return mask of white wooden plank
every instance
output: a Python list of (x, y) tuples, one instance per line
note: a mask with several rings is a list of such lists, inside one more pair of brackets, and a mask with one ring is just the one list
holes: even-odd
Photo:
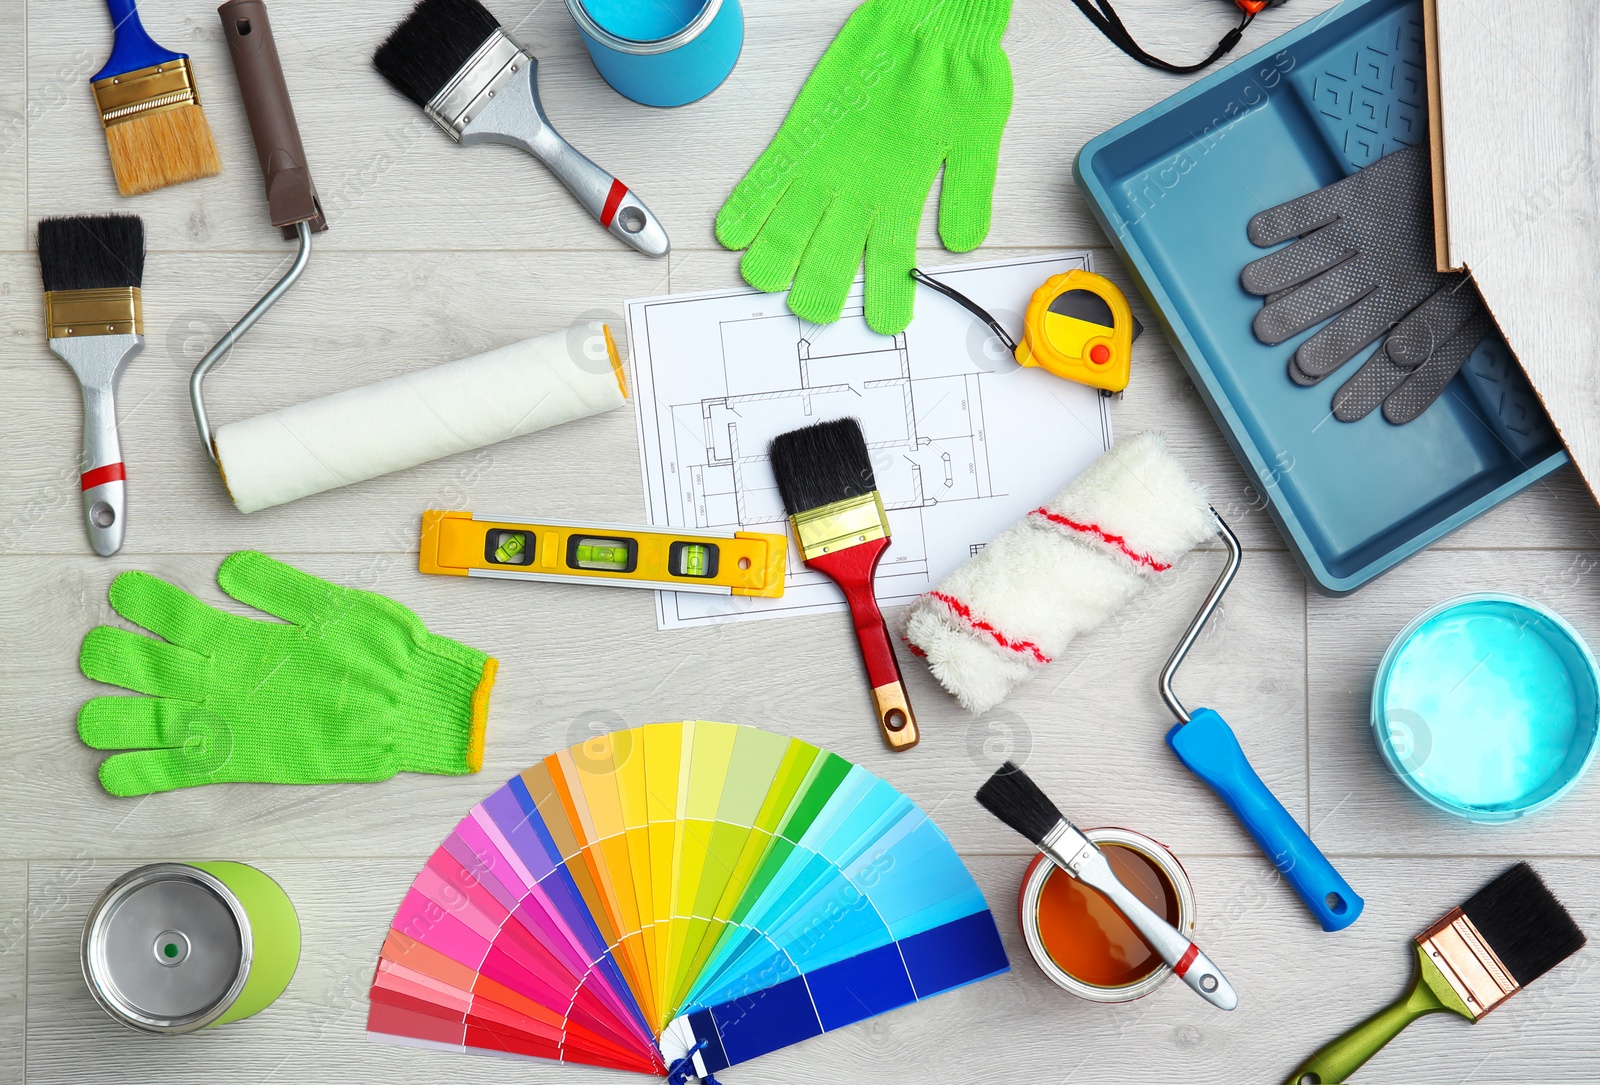
[(18, 862), (0, 863), (0, 1080), (21, 1082), (25, 1071), (25, 1051), (21, 1041), (26, 1029), (25, 997), (28, 955), (28, 921), (29, 911), (26, 864)]
[(1436, 22), (1449, 264), (1467, 267), (1592, 491), (1600, 478), (1600, 385), (1591, 366), (1573, 363), (1591, 352), (1596, 333), (1595, 283), (1600, 280), (1600, 192), (1594, 182), (1595, 112), (1600, 100), (1593, 63), (1600, 40), (1600, 7), (1590, 3), (1560, 5), (1541, 18), (1526, 18), (1523, 10), (1486, 0), (1438, 0)]
[(1600, 554), (1582, 551), (1504, 554), (1493, 552), (1431, 553), (1420, 555), (1362, 591), (1358, 600), (1327, 600), (1313, 596), (1308, 610), (1308, 655), (1311, 715), (1312, 823), (1319, 841), (1337, 851), (1376, 854), (1595, 854), (1592, 826), (1600, 811), (1600, 788), (1589, 778), (1552, 806), (1509, 824), (1479, 825), (1439, 811), (1416, 796), (1384, 766), (1370, 727), (1370, 697), (1378, 663), (1391, 641), (1414, 616), (1438, 602), (1469, 591), (1500, 591), (1527, 596), (1561, 613), (1591, 645), (1600, 640), (1600, 599), (1593, 590)]
[[(1508, 864), (1506, 860), (1361, 860), (1356, 872), (1371, 889), (1370, 916), (1349, 931), (1331, 937), (1275, 906), (1256, 867), (1242, 859), (1184, 856), (1198, 898), (1198, 937), (1241, 992), (1241, 1008), (1229, 1015), (1211, 1009), (1171, 981), (1139, 1003), (1109, 1006), (1086, 1003), (1054, 987), (1032, 964), (1017, 928), (1014, 900), (1026, 861), (1018, 856), (968, 858), (997, 918), (1012, 964), (1011, 973), (774, 1053), (728, 1072), (733, 1080), (841, 1082), (859, 1079), (864, 1068), (888, 1082), (971, 1078), (1108, 1083), (1147, 1079), (1156, 1065), (1183, 1081), (1279, 1080), (1310, 1052), (1399, 993), (1408, 977), (1410, 938)], [(78, 936), (93, 895), (122, 867), (99, 864), (73, 889), (70, 904), (35, 923), (30, 968), (29, 1082), (83, 1085), (131, 1080), (183, 1083), (257, 1079), (328, 1082), (524, 1081), (556, 1070), (549, 1064), (487, 1059), (371, 1044), (364, 1037), (366, 991), (382, 934), (422, 858), (406, 860), (258, 861), (290, 893), (305, 937), (300, 968), (284, 997), (257, 1017), (192, 1036), (157, 1041), (124, 1032), (92, 1004), (78, 972)], [(1416, 1082), (1584, 1080), (1600, 1071), (1590, 1025), (1596, 1006), (1592, 949), (1571, 961), (1475, 1027), (1442, 1017), (1415, 1024), (1372, 1063), (1364, 1078)], [(1591, 929), (1600, 917), (1587, 885), (1588, 864), (1551, 860), (1539, 868)], [(620, 1081), (614, 1072), (566, 1066), (563, 1080)], [(36, 877), (59, 877), (63, 868), (35, 863)]]
[(51, 108), (59, 108), (66, 92), (60, 84), (60, 70), (51, 73), (51, 98), (36, 98), (31, 94), (26, 75), (26, 41), (25, 14), (22, 6), (13, 4), (0, 11), (0, 251), (26, 247), (26, 194), (30, 113), (35, 117), (43, 116), (48, 101)]
[[(144, 289), (147, 346), (129, 366), (119, 391), (120, 430), (129, 479), (128, 540), (119, 562), (145, 550), (258, 549), (414, 550), (420, 514), (427, 507), (483, 508), (633, 522), (643, 508), (634, 424), (629, 409), (572, 424), (564, 434), (541, 434), (441, 461), (400, 475), (246, 517), (233, 506), (195, 431), (188, 400), (188, 376), (195, 362), (280, 274), (290, 258), (287, 249), (271, 254), (158, 254), (149, 258)], [(595, 319), (608, 320), (626, 350), (619, 296), (666, 292), (666, 263), (629, 262), (619, 269), (599, 254), (439, 254), (395, 260), (393, 256), (320, 252), (298, 285), (243, 340), (206, 386), (214, 426)], [(0, 551), (86, 553), (76, 492), (80, 410), (75, 379), (45, 344), (36, 261), (16, 254), (0, 258), (0, 333), (17, 345), (0, 363), (14, 409), (0, 439), (9, 506), (0, 513)]]
[[(0, 663), (0, 679), (19, 718), (41, 722), (16, 732), (12, 756), (0, 768), (0, 793), (20, 831), (0, 839), (0, 857), (76, 853), (121, 856), (220, 849), (274, 856), (406, 854), (438, 841), (475, 801), (528, 764), (599, 730), (683, 717), (750, 723), (802, 737), (882, 774), (938, 816), (941, 825), (962, 847), (1026, 850), (971, 801), (978, 784), (1005, 755), (1027, 761), (1087, 823), (1122, 820), (1188, 849), (1254, 854), (1253, 846), (1223, 808), (1176, 760), (1161, 739), (1172, 720), (1156, 696), (1156, 673), (1212, 581), (1220, 555), (1196, 555), (1116, 622), (1079, 641), (1052, 669), (976, 723), (908, 655), (902, 660), (925, 735), (921, 748), (905, 756), (890, 755), (876, 735), (857, 652), (844, 614), (659, 634), (648, 592), (422, 576), (408, 555), (294, 555), (293, 564), (339, 583), (379, 591), (413, 608), (431, 630), (482, 648), (502, 661), (491, 705), (485, 769), (478, 777), (410, 776), (379, 784), (312, 787), (224, 784), (132, 800), (103, 795), (94, 774), (102, 756), (79, 743), (73, 721), (84, 699), (119, 691), (87, 681), (77, 670), (78, 644), (93, 624), (118, 621), (105, 596), (117, 568), (143, 568), (207, 600), (245, 614), (214, 585), (218, 555), (154, 555), (110, 563), (91, 557), (6, 559), (10, 572), (0, 584), (0, 611), (28, 624)], [(1302, 580), (1282, 552), (1265, 552), (1251, 560), (1223, 611), (1180, 675), (1179, 689), (1191, 704), (1211, 704), (1229, 716), (1263, 776), (1297, 815), (1305, 812)], [(1248, 671), (1230, 665), (1234, 657), (1253, 661)]]
[[(371, 53), (403, 11), (402, 5), (343, 5), (337, 18), (315, 18), (309, 9), (281, 6), (273, 11), (275, 30), (310, 163), (330, 212), (329, 248), (581, 248), (609, 254), (619, 267), (637, 259), (587, 219), (542, 166), (507, 148), (457, 148), (371, 70)], [(853, 5), (852, 0), (811, 4), (749, 3), (744, 54), (727, 84), (699, 103), (669, 111), (636, 105), (610, 90), (595, 72), (563, 4), (491, 5), (510, 30), (539, 56), (541, 94), (553, 123), (581, 150), (636, 189), (663, 221), (679, 250), (717, 247), (710, 228), (717, 206), (772, 137), (800, 87)], [(1038, 246), (1103, 243), (1103, 236), (1071, 186), (1071, 159), (1088, 138), (1169, 95), (1189, 81), (1140, 67), (1118, 52), (1069, 5), (1019, 5), (1007, 38), (1017, 97), (1003, 150), (991, 244)], [(155, 39), (190, 52), (224, 164), (224, 175), (141, 198), (136, 207), (149, 218), (155, 248), (275, 249), (242, 108), (215, 14), (170, 0), (150, 0), (140, 8)], [(72, 212), (115, 199), (100, 128), (83, 92), (35, 137), (28, 181), (33, 214)], [(35, 68), (107, 40), (103, 13), (93, 0), (31, 0), (30, 53)], [(1236, 19), (1225, 7), (1176, 21), (1162, 0), (1130, 0), (1118, 8), (1151, 48), (1176, 56), (1204, 53)], [(1265, 13), (1246, 37), (1245, 49), (1262, 43), (1332, 2), (1317, 0), (1301, 10)], [(938, 245), (931, 202), (923, 221), (923, 243)]]

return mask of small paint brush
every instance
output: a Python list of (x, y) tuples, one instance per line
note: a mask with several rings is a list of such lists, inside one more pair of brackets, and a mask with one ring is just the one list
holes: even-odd
[(664, 256), (670, 247), (667, 235), (659, 221), (628, 187), (582, 155), (557, 133), (544, 113), (537, 90), (537, 61), (503, 31), (499, 22), (478, 0), (421, 0), (373, 55), (379, 73), (460, 144), (501, 143), (519, 148), (543, 162), (607, 231), (633, 248), (651, 256)]
[(890, 529), (859, 422), (850, 418), (821, 423), (783, 434), (771, 441), (769, 455), (782, 501), (791, 519), (806, 566), (826, 574), (844, 591), (853, 619), (883, 737), (893, 750), (911, 749), (920, 738), (898, 663), (873, 591), (876, 569), (890, 542)]
[(82, 505), (93, 550), (103, 557), (118, 552), (124, 539), (125, 476), (116, 426), (115, 389), (129, 360), (144, 347), (141, 288), (146, 235), (141, 218), (130, 215), (49, 218), (39, 222), (37, 240), (44, 291), (49, 348), (72, 368), (81, 386), (84, 423), (80, 478)]
[(1120, 911), (1175, 974), (1206, 1001), (1224, 1010), (1237, 1007), (1237, 995), (1220, 970), (1196, 945), (1158, 915), (1119, 880), (1102, 852), (1063, 816), (1046, 794), (1014, 762), (1006, 761), (975, 794), (978, 802), (1003, 822), (1034, 843), (1050, 861), (1070, 875), (1101, 893)]
[(1586, 936), (1528, 863), (1519, 861), (1415, 938), (1413, 978), (1407, 990), (1394, 1002), (1317, 1051), (1288, 1078), (1289, 1085), (1331, 1085), (1345, 1081), (1411, 1022), (1425, 1014), (1448, 1010), (1475, 1022), (1586, 945)]
[(90, 81), (105, 132), (115, 178), (121, 195), (131, 196), (219, 173), (222, 166), (200, 100), (188, 55), (166, 49), (152, 40), (141, 24), (134, 0), (106, 0), (114, 30), (113, 52), (105, 65)]

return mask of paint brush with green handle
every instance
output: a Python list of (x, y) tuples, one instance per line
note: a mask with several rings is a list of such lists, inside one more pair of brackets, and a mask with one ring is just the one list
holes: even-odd
[(1416, 964), (1410, 986), (1400, 998), (1317, 1051), (1288, 1078), (1289, 1085), (1331, 1085), (1345, 1081), (1411, 1022), (1430, 1012), (1451, 1011), (1474, 1022), (1584, 946), (1587, 940), (1566, 910), (1525, 861), (1511, 867), (1415, 939)]

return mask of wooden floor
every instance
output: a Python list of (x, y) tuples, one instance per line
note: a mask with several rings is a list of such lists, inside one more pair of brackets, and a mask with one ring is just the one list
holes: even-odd
[[(1312, 1049), (1396, 994), (1409, 976), (1408, 939), (1516, 858), (1531, 858), (1591, 934), (1600, 935), (1600, 782), (1591, 777), (1553, 809), (1510, 827), (1478, 827), (1437, 814), (1382, 768), (1366, 724), (1370, 683), (1381, 649), (1412, 614), (1473, 588), (1517, 591), (1558, 608), (1593, 643), (1600, 643), (1600, 515), (1568, 468), (1345, 600), (1311, 592), (1160, 334), (1138, 341), (1133, 386), (1113, 410), (1118, 434), (1160, 428), (1237, 528), (1248, 549), (1236, 588), (1180, 676), (1181, 693), (1228, 716), (1265, 779), (1367, 900), (1366, 916), (1345, 933), (1322, 934), (1219, 803), (1168, 752), (1155, 675), (1221, 562), (1218, 552), (1194, 554), (1147, 606), (1080, 642), (1050, 672), (986, 717), (973, 722), (914, 664), (906, 668), (926, 737), (911, 755), (889, 756), (878, 741), (843, 615), (658, 634), (647, 593), (423, 578), (414, 567), (419, 511), (455, 507), (627, 522), (642, 516), (634, 420), (623, 411), (245, 518), (232, 507), (191, 426), (185, 378), (202, 353), (286, 267), (292, 250), (270, 227), (238, 92), (210, 3), (148, 0), (141, 7), (154, 38), (192, 53), (225, 175), (128, 202), (117, 199), (86, 83), (108, 52), (104, 7), (95, 0), (9, 0), (0, 10), (0, 403), (0, 727), (0, 1082), (97, 1083), (621, 1081), (615, 1074), (370, 1045), (364, 1036), (365, 994), (388, 920), (420, 863), (473, 803), (527, 764), (598, 729), (685, 717), (758, 724), (825, 746), (880, 773), (918, 801), (952, 837), (988, 896), (1014, 962), (1010, 975), (810, 1041), (726, 1073), (726, 1083), (1279, 1081)], [(639, 190), (673, 235), (671, 259), (648, 261), (603, 235), (539, 165), (503, 148), (457, 148), (372, 72), (369, 53), (406, 8), (402, 0), (273, 1), (275, 31), (330, 224), (304, 279), (210, 381), (212, 416), (228, 421), (601, 316), (619, 321), (625, 298), (736, 284), (738, 258), (715, 245), (710, 226), (720, 201), (765, 144), (853, 0), (747, 0), (747, 45), (733, 78), (705, 102), (667, 112), (630, 104), (598, 79), (560, 0), (489, 2), (536, 54), (546, 111), (574, 144)], [(75, 666), (82, 635), (114, 616), (105, 595), (117, 571), (147, 569), (235, 611), (213, 580), (222, 556), (255, 547), (340, 583), (374, 589), (413, 607), (430, 627), (500, 658), (483, 774), (321, 787), (219, 785), (128, 801), (103, 794), (73, 719), (96, 687)], [(1200, 940), (1240, 990), (1241, 1008), (1225, 1016), (1171, 983), (1135, 1005), (1093, 1006), (1054, 988), (1030, 962), (1016, 927), (1015, 900), (1028, 852), (970, 799), (990, 765), (1008, 753), (1025, 761), (1079, 824), (1131, 826), (1169, 843), (1197, 885)], [(254, 1020), (165, 1041), (123, 1032), (92, 1003), (77, 968), (82, 918), (99, 889), (134, 864), (183, 857), (245, 859), (280, 880), (298, 908), (306, 940), (300, 969), (285, 996)], [(1017, 79), (989, 242), (971, 258), (1092, 246), (1114, 278), (1124, 276), (1070, 180), (1072, 157), (1087, 139), (1182, 86), (1115, 53), (1065, 0), (1016, 0), (1006, 44)], [(32, 226), (42, 215), (115, 210), (142, 213), (151, 245), (144, 287), (147, 346), (123, 380), (120, 408), (131, 504), (126, 548), (110, 561), (90, 554), (78, 517), (78, 391), (45, 344)], [(1600, 953), (1589, 949), (1474, 1028), (1455, 1018), (1424, 1020), (1370, 1064), (1360, 1082), (1600, 1081)], [(1232, 24), (1229, 5), (1122, 0), (1126, 21), (1161, 55), (1197, 54)], [(1244, 42), (1251, 48), (1328, 5), (1299, 0), (1262, 15)], [(929, 210), (924, 260), (944, 262)]]

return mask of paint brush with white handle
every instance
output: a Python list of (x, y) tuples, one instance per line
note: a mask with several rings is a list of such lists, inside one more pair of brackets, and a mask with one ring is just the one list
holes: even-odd
[(1116, 907), (1177, 976), (1206, 1001), (1225, 1011), (1237, 1007), (1237, 994), (1215, 964), (1191, 941), (1160, 917), (1119, 880), (1101, 851), (1064, 817), (1046, 794), (1014, 762), (1006, 761), (977, 792), (977, 801), (1001, 820), (1034, 843), (1049, 860), (1071, 876), (1100, 892)]
[(537, 88), (537, 60), (505, 33), (498, 20), (477, 0), (421, 0), (375, 52), (374, 63), (381, 74), (459, 144), (500, 143), (521, 149), (544, 163), (604, 229), (635, 250), (655, 257), (668, 253), (669, 241), (663, 226), (631, 189), (580, 153), (557, 132), (543, 111)]

